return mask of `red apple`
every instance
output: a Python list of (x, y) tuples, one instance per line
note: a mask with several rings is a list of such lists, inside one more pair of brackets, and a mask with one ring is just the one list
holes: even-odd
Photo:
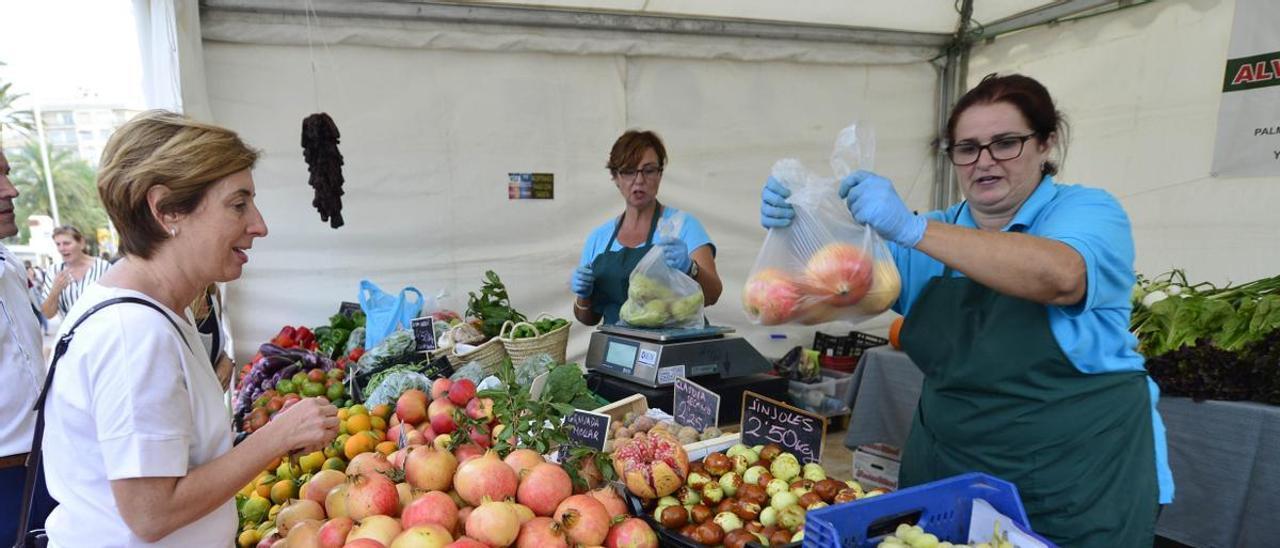
[(449, 400), (457, 406), (464, 406), (475, 396), (476, 390), (476, 386), (474, 382), (469, 379), (464, 378), (452, 384), (448, 391)]
[(433, 382), (431, 390), (431, 400), (437, 400), (446, 396), (451, 387), (452, 383), (449, 378), (439, 378)]
[(487, 422), (493, 420), (493, 407), (494, 403), (492, 399), (488, 398), (473, 398), (466, 404), (466, 412), (469, 417), (478, 421)]

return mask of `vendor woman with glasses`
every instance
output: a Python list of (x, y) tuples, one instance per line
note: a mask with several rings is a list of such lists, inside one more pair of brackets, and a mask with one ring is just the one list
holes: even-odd
[[(1131, 288), (1134, 283), (1134, 246), (1128, 217), (1114, 197), (1099, 189), (1057, 183), (1053, 152), (1066, 144), (1065, 126), (1045, 87), (1022, 75), (989, 76), (959, 100), (947, 123), (946, 148), (965, 200), (943, 211), (915, 214), (905, 205), (888, 179), (862, 170), (843, 180), (839, 190), (853, 217), (889, 240), (904, 283), (895, 310), (906, 317), (901, 336), (903, 349), (926, 376), (903, 456), (899, 484), (906, 487), (973, 471), (984, 472), (1016, 483), (1034, 530), (1062, 547), (1151, 547), (1159, 504), (1172, 502), (1173, 484), (1167, 461), (1164, 428), (1155, 407), (1159, 391), (1144, 370), (1144, 361), (1129, 330)], [(794, 215), (785, 190), (770, 179), (763, 192), (762, 224), (767, 227), (788, 226)]]
[(702, 224), (687, 212), (678, 236), (655, 241), (658, 220), (676, 215), (680, 210), (662, 205), (657, 198), (667, 160), (666, 148), (654, 132), (631, 130), (619, 137), (612, 147), (607, 166), (613, 183), (623, 199), (625, 207), (621, 215), (609, 219), (590, 233), (583, 248), (579, 264), (571, 279), (575, 317), (584, 324), (595, 325), (602, 320), (607, 324), (618, 323), (620, 307), (627, 299), (630, 274), (645, 254), (654, 246), (661, 247), (666, 265), (690, 276), (702, 287), (706, 307), (714, 304), (721, 294), (722, 284), (715, 267), (715, 247)]

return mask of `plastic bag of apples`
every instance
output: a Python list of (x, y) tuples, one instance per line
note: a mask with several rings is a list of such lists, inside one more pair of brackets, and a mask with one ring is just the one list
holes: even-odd
[(809, 171), (798, 159), (783, 159), (774, 164), (771, 176), (792, 192), (787, 200), (796, 209), (796, 216), (789, 227), (770, 228), (743, 290), (743, 303), (748, 318), (758, 325), (798, 324), (811, 325), (840, 320), (856, 323), (884, 312), (897, 300), (901, 286), (900, 276), (887, 245), (873, 230), (855, 221), (838, 194), (840, 180), (857, 169), (871, 169), (875, 141), (869, 129), (855, 124), (843, 129), (837, 138), (831, 159), (834, 178), (819, 176)]

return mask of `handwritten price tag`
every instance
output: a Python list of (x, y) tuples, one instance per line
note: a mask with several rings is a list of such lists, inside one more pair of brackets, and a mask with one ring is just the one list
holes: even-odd
[(589, 447), (598, 451), (603, 451), (612, 418), (608, 415), (579, 410), (575, 410), (574, 413), (565, 418), (564, 425), (568, 429), (568, 436), (573, 444)]
[(710, 427), (718, 426), (718, 414), (720, 402), (719, 395), (683, 377), (679, 377), (674, 382), (673, 409), (675, 420), (678, 424), (691, 427), (701, 432)]
[(750, 391), (745, 391), (743, 395), (742, 426), (742, 442), (749, 446), (773, 443), (779, 445), (783, 450), (795, 454), (801, 464), (820, 461), (826, 432), (826, 419), (819, 415), (813, 414)]

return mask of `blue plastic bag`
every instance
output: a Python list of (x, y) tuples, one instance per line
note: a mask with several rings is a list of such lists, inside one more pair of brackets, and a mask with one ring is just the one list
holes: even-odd
[[(424, 301), (422, 293), (416, 288), (409, 286), (402, 289), (398, 295), (387, 293), (367, 279), (360, 282), (359, 302), (366, 317), (364, 347), (369, 351), (386, 337), (398, 329), (411, 329), (411, 320), (420, 316)], [(407, 298), (412, 295), (417, 297), (412, 302)]]

